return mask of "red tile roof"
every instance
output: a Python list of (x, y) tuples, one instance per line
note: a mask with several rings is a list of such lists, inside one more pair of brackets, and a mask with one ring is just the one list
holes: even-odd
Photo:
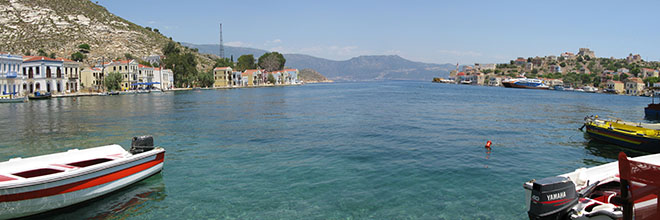
[(214, 68), (214, 70), (223, 70), (230, 69), (230, 67), (218, 67)]
[(63, 58), (57, 58), (57, 60), (69, 62), (73, 62), (74, 61), (69, 59)]
[(465, 75), (465, 73), (464, 72), (460, 72), (456, 75), (461, 76)]
[(26, 58), (25, 56), (23, 62), (27, 62), (43, 60), (52, 61), (59, 61), (61, 60), (53, 59), (48, 57), (40, 56), (27, 56)]

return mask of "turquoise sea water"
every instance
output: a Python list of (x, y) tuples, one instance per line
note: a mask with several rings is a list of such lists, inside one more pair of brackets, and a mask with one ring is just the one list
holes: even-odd
[[(0, 144), (0, 160), (58, 152), (73, 148), (86, 148), (115, 143), (128, 147), (133, 135), (153, 134), (157, 144), (167, 150), (163, 173), (92, 202), (46, 215), (37, 218), (74, 219), (82, 218), (153, 219), (492, 219), (526, 219), (523, 182), (613, 161), (620, 148), (588, 141), (578, 129), (586, 115), (596, 114), (635, 121), (643, 120), (643, 108), (651, 98), (568, 92), (530, 90), (439, 84), (424, 82), (376, 82), (323, 84), (290, 87), (186, 91), (156, 94), (68, 98), (0, 105), (0, 131), (3, 135)], [(490, 139), (494, 150), (488, 155), (483, 146)]]

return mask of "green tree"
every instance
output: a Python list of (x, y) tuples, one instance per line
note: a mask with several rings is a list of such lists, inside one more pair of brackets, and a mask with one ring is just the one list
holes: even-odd
[(218, 58), (220, 59), (215, 59), (214, 69), (216, 67), (229, 67), (234, 68), (234, 63), (229, 59), (231, 58)]
[(42, 49), (39, 49), (37, 53), (39, 57), (40, 56), (44, 56), (45, 57), (49, 55)]
[(275, 84), (275, 79), (273, 75), (274, 74), (268, 74), (267, 79), (269, 83), (274, 84)]
[(642, 70), (638, 67), (636, 66), (630, 69), (630, 73), (637, 77), (638, 75), (641, 71)]
[(82, 44), (78, 46), (78, 49), (80, 53), (82, 53), (86, 54), (90, 52), (91, 51), (91, 47), (87, 44)]
[(644, 82), (644, 83), (652, 85), (655, 83), (659, 82), (660, 80), (660, 78), (656, 77), (649, 77), (643, 80)]
[(284, 67), (286, 60), (283, 55), (277, 52), (273, 52), (269, 53), (266, 53), (260, 57), (259, 57), (258, 61), (258, 65), (262, 68), (269, 72), (271, 71), (280, 70)]
[(622, 81), (626, 80), (629, 76), (626, 74), (621, 74), (619, 77), (620, 81)]
[(82, 62), (85, 57), (86, 56), (79, 52), (77, 52), (72, 54), (71, 55), (71, 60), (78, 61), (78, 62)]
[(247, 55), (243, 55), (238, 58), (238, 63), (237, 61), (236, 67), (238, 71), (243, 71), (247, 69), (252, 69), (256, 68), (255, 60), (253, 55), (251, 54)]
[(153, 67), (152, 64), (146, 61), (142, 60), (141, 60), (137, 63), (144, 65), (144, 66)]
[(126, 59), (127, 60), (131, 60), (135, 58), (129, 53), (125, 53), (124, 56)]
[(212, 87), (215, 81), (212, 69), (211, 71), (198, 74), (197, 79), (198, 86), (203, 87)]
[(56, 54), (54, 52), (50, 53), (51, 54), (47, 57), (54, 59), (56, 58)]
[(123, 77), (121, 73), (116, 72), (108, 73), (106, 77), (105, 75), (104, 83), (107, 90), (112, 91), (117, 91), (121, 89), (121, 83), (123, 79)]
[(147, 26), (144, 28), (149, 31), (152, 31), (152, 28)]
[(171, 54), (179, 54), (180, 52), (180, 50), (173, 41), (170, 41), (162, 50), (162, 51), (165, 56), (167, 56)]
[(559, 66), (563, 68), (566, 67), (566, 63), (565, 62), (562, 62), (558, 65), (561, 65)]

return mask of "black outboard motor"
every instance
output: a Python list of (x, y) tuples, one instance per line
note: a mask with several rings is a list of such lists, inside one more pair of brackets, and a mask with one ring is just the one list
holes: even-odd
[(154, 144), (153, 137), (149, 135), (145, 135), (147, 136), (143, 136), (133, 137), (131, 145), (130, 153), (133, 154), (137, 154), (149, 151), (154, 149)]
[(534, 182), (532, 188), (530, 204), (528, 215), (531, 220), (548, 220), (567, 219), (567, 215), (573, 206), (577, 205), (578, 197), (574, 183), (569, 179), (565, 177), (549, 177)]

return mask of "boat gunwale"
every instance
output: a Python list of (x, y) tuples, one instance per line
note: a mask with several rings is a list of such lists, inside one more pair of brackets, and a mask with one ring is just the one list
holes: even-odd
[[(111, 163), (102, 163), (87, 167), (76, 167), (79, 168), (71, 172), (64, 172), (32, 178), (23, 178), (4, 182), (0, 182), (0, 190), (7, 189), (12, 189), (56, 182), (65, 180), (86, 175), (91, 174), (115, 167), (127, 164), (133, 162), (165, 152), (165, 149), (157, 147), (152, 150), (145, 152), (137, 154), (131, 154), (132, 156), (124, 158), (115, 159), (111, 161), (107, 161)], [(22, 180), (22, 182), (13, 184), (11, 183), (17, 180)], [(45, 177), (55, 177), (53, 178), (43, 178)], [(97, 167), (93, 166), (100, 165)]]

